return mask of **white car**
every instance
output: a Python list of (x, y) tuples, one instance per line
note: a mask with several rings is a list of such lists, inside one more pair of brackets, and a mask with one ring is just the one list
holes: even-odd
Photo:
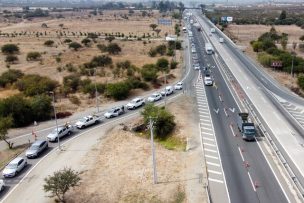
[(123, 114), (124, 112), (124, 108), (123, 106), (121, 107), (115, 107), (109, 110), (104, 114), (105, 118), (109, 119), (110, 118), (116, 117)]
[(89, 115), (91, 116), (86, 116), (78, 120), (75, 124), (76, 127), (80, 129), (84, 128), (91, 125), (96, 124), (99, 122), (100, 122), (100, 117), (96, 115)]
[(212, 86), (213, 85), (213, 81), (210, 75), (206, 75), (204, 78), (204, 84), (207, 86)]
[(144, 105), (145, 104), (145, 100), (142, 98), (136, 98), (134, 99), (126, 105), (127, 109), (132, 110)]
[(4, 180), (0, 179), (0, 192), (4, 190), (5, 184)]
[(161, 92), (162, 96), (169, 95), (170, 95), (174, 93), (173, 91), (173, 87), (172, 86), (168, 86), (162, 91)]
[(182, 90), (183, 88), (183, 82), (178, 82), (174, 87), (175, 90)]
[(2, 173), (4, 178), (9, 177), (13, 177), (15, 176), (26, 167), (27, 163), (27, 160), (25, 158), (21, 157), (16, 157), (18, 158), (13, 159), (4, 169)]
[(195, 64), (193, 64), (194, 71), (195, 70), (199, 70), (200, 69), (200, 65), (197, 63)]
[(159, 93), (155, 93), (153, 94), (149, 97), (148, 97), (147, 101), (148, 99), (148, 102), (154, 102), (159, 100), (162, 99), (162, 95)]
[(59, 134), (59, 138), (60, 138), (64, 136), (72, 134), (73, 130), (73, 126), (71, 125), (66, 125), (62, 126), (59, 126), (58, 129), (58, 134), (57, 133), (57, 129), (55, 128), (51, 133), (47, 135), (47, 140), (51, 142), (55, 142), (58, 141), (58, 136)]

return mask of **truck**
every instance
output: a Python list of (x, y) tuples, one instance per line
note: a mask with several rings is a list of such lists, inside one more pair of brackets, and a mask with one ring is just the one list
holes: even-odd
[(63, 126), (59, 126), (58, 129), (56, 128), (49, 134), (47, 136), (47, 140), (50, 142), (54, 142), (58, 141), (58, 138), (61, 138), (67, 135), (71, 135), (73, 132), (74, 127), (71, 125), (67, 123)]
[(210, 43), (206, 43), (205, 46), (205, 50), (208, 55), (211, 54), (213, 54), (214, 50), (213, 51), (213, 47)]
[(91, 125), (96, 124), (101, 121), (101, 118), (99, 116), (95, 115), (88, 115), (90, 116), (86, 116), (78, 120), (75, 124), (75, 126), (79, 129), (81, 129), (87, 127)]
[(249, 141), (255, 140), (256, 132), (255, 126), (253, 122), (249, 119), (249, 114), (245, 112), (242, 112), (238, 114), (237, 124), (239, 132), (240, 131), (242, 135), (242, 137), (243, 139)]

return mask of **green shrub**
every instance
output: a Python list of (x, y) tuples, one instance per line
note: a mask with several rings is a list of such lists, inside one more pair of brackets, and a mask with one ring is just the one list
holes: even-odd
[(30, 99), (30, 104), (33, 114), (33, 119), (35, 119), (35, 121), (40, 121), (50, 119), (53, 112), (52, 104), (51, 99), (50, 97), (44, 94), (40, 95), (37, 95)]
[(80, 42), (86, 46), (88, 46), (90, 44), (91, 40), (89, 38), (85, 38)]
[(5, 61), (5, 62), (9, 63), (13, 63), (17, 61), (18, 61), (18, 57), (14, 55), (7, 55)]
[(96, 85), (96, 89), (95, 88), (95, 84), (93, 83), (89, 83), (87, 84), (82, 86), (82, 89), (83, 93), (88, 94), (89, 94), (91, 98), (95, 97), (96, 91), (97, 89), (97, 91), (99, 94), (103, 94), (105, 92), (106, 86), (105, 84), (97, 83)]
[(258, 61), (263, 65), (267, 67), (270, 67), (272, 62), (278, 60), (277, 58), (271, 55), (264, 52), (262, 52), (258, 54)]
[(7, 54), (14, 54), (19, 52), (19, 47), (17, 45), (13, 44), (6, 44), (2, 46), (1, 49), (2, 53)]
[(29, 52), (27, 55), (26, 60), (29, 61), (37, 60), (41, 58), (41, 54), (38, 52)]
[(107, 52), (110, 54), (119, 54), (121, 51), (121, 47), (116, 43), (110, 43), (107, 47)]
[(170, 56), (174, 56), (174, 54), (175, 54), (173, 49), (169, 48), (167, 52), (167, 55)]
[(177, 68), (178, 62), (173, 60), (171, 60), (170, 67), (170, 69), (176, 69)]
[(78, 107), (81, 103), (80, 99), (77, 97), (77, 96), (73, 95), (69, 97), (69, 100), (71, 103), (77, 105)]
[(154, 130), (156, 137), (162, 140), (162, 139), (166, 139), (174, 129), (176, 125), (175, 121), (174, 120), (174, 116), (169, 112), (163, 108), (162, 107), (158, 107), (153, 104), (147, 104), (144, 108), (144, 109), (141, 113), (144, 119), (145, 124), (148, 125), (149, 123), (149, 118), (152, 117), (153, 121)]
[(166, 53), (167, 48), (165, 44), (160, 44), (162, 45), (159, 45), (155, 48), (156, 52), (162, 56)]
[(159, 71), (168, 71), (169, 61), (165, 58), (159, 58), (156, 63), (156, 66)]
[(142, 67), (141, 72), (142, 78), (146, 81), (156, 81), (157, 77), (158, 77), (157, 73), (158, 71), (155, 65), (153, 64), (146, 64)]
[(1, 74), (0, 79), (0, 86), (3, 87), (7, 86), (9, 84), (13, 84), (15, 82), (24, 75), (20, 70), (10, 69), (9, 70)]
[(59, 84), (55, 81), (50, 79), (50, 78), (37, 75), (33, 74), (29, 74), (24, 76), (15, 83), (17, 88), (21, 91), (27, 96), (33, 96), (35, 95), (44, 94), (50, 91), (53, 91), (58, 85)]
[(112, 83), (107, 85), (106, 88), (106, 94), (107, 96), (115, 99), (116, 100), (121, 100), (126, 99), (129, 95), (129, 93), (131, 89), (129, 85), (125, 82), (119, 82), (117, 83)]
[(103, 53), (103, 52), (107, 52), (107, 46), (103, 44), (97, 44), (97, 48)]
[(63, 87), (66, 94), (73, 93), (77, 91), (81, 81), (80, 76), (77, 74), (74, 74), (66, 76), (63, 78)]
[(73, 41), (71, 39), (66, 39), (62, 42), (69, 44), (67, 43), (70, 43)]
[(297, 78), (297, 82), (299, 86), (303, 91), (304, 89), (304, 74), (299, 74)]
[(69, 48), (74, 49), (76, 51), (83, 46), (80, 45), (82, 44), (80, 44), (77, 42), (72, 42), (69, 44)]
[(157, 55), (157, 51), (155, 49), (151, 48), (148, 53), (150, 57), (155, 57)]
[(44, 42), (45, 47), (46, 46), (49, 46), (50, 47), (54, 45), (54, 41), (52, 40), (48, 40)]

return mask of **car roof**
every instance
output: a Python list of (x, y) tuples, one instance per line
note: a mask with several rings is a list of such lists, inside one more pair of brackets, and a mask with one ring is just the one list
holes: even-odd
[(16, 164), (21, 160), (25, 158), (22, 157), (17, 157), (11, 161), (10, 164)]
[(39, 145), (45, 141), (43, 140), (37, 140), (31, 145)]

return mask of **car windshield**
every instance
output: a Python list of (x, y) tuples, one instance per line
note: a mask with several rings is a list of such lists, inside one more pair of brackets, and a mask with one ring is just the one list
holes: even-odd
[(30, 149), (33, 150), (40, 148), (39, 147), (39, 145), (33, 145), (35, 144), (31, 145)]
[(84, 118), (78, 120), (81, 122), (86, 122), (86, 119)]
[(158, 96), (158, 94), (153, 94), (154, 95), (150, 96), (154, 98)]
[(11, 163), (7, 165), (6, 168), (13, 169), (17, 168), (17, 164), (13, 163)]
[(116, 109), (111, 109), (106, 113), (113, 113), (115, 110)]
[[(52, 132), (52, 134), (57, 134), (57, 129), (55, 128)], [(58, 129), (58, 133), (60, 131), (59, 127)]]
[(244, 128), (244, 133), (247, 134), (255, 134), (255, 129), (253, 128), (248, 128), (250, 129)]

